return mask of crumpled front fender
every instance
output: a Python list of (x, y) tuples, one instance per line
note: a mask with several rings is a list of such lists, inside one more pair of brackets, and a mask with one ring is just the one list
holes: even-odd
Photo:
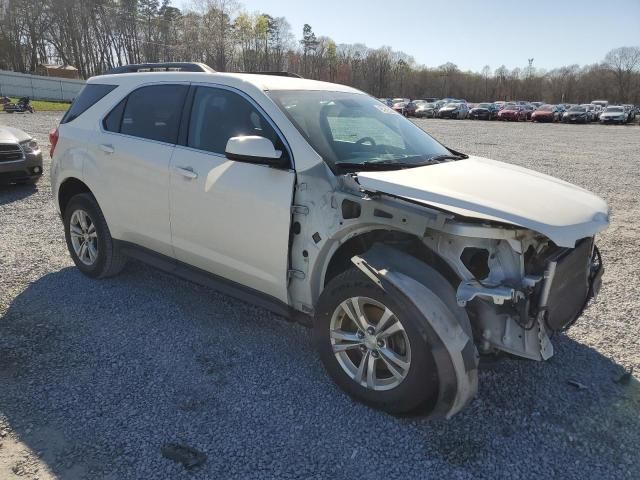
[(437, 367), (440, 386), (437, 400), (430, 416), (449, 418), (462, 409), (477, 394), (478, 376), (478, 356), (473, 340), (468, 318), (465, 310), (457, 306), (454, 290), (438, 272), (431, 267), (409, 255), (386, 245), (377, 244), (365, 253), (352, 258), (352, 262), (373, 281), (383, 289), (414, 310), (418, 311), (426, 321), (420, 325), (425, 338), (432, 347), (432, 353)]

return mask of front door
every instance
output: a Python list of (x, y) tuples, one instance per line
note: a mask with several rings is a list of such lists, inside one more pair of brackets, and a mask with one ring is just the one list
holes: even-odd
[(283, 301), (287, 303), (287, 280), (290, 215), (295, 177), (293, 170), (273, 168), (263, 165), (228, 160), (224, 154), (229, 137), (248, 135), (259, 135), (269, 139), (288, 156), (278, 134), (261, 111), (252, 101), (236, 92), (222, 87), (196, 87), (185, 145), (176, 147), (171, 161), (170, 178), (170, 213), (172, 242), (177, 259)]

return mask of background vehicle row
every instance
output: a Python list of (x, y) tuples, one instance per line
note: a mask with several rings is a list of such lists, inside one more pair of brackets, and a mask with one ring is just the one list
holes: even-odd
[(587, 104), (549, 104), (542, 102), (515, 101), (511, 102), (497, 101), (493, 102), (469, 103), (464, 100), (447, 98), (439, 100), (433, 98), (427, 99), (417, 99), (397, 98), (391, 99), (381, 98), (380, 100), (395, 111), (407, 117), (426, 118), (468, 119), (489, 120), (520, 121), (578, 123), (586, 124), (593, 122), (621, 124), (633, 122), (640, 113), (640, 107), (632, 105), (610, 105), (605, 101), (597, 101)]

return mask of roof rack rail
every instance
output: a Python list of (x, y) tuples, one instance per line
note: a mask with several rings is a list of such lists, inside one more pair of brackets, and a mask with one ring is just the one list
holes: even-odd
[(287, 77), (300, 78), (304, 78), (300, 75), (295, 73), (284, 71), (253, 71), (249, 72), (240, 72), (243, 73), (248, 74), (267, 75), (280, 76)]
[(129, 73), (156, 72), (178, 71), (185, 72), (203, 72), (214, 73), (215, 71), (206, 64), (194, 62), (165, 62), (163, 63), (153, 63), (131, 64), (113, 68), (105, 72), (104, 75)]

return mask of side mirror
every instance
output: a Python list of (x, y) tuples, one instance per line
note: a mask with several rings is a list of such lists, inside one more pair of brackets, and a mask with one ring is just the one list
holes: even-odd
[(240, 136), (229, 138), (226, 146), (225, 153), (226, 158), (231, 160), (282, 167), (286, 166), (286, 161), (283, 161), (282, 155), (282, 151), (276, 150), (273, 144), (269, 139), (259, 136)]

